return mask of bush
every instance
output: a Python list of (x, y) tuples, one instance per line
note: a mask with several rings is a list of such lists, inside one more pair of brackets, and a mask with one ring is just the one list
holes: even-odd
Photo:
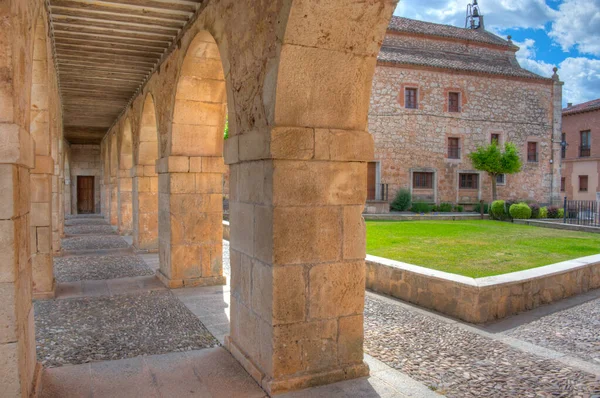
[(531, 209), (526, 203), (522, 202), (523, 203), (514, 204), (510, 206), (509, 211), (510, 216), (514, 219), (527, 219), (531, 218), (532, 213)]
[(432, 206), (424, 202), (416, 202), (415, 204), (414, 202), (410, 210), (415, 213), (428, 213), (432, 210)]
[(462, 212), (464, 211), (464, 207), (461, 205), (456, 205), (455, 207), (454, 205), (453, 211), (458, 212)]
[[(477, 213), (480, 213), (481, 211), (481, 203), (480, 205), (479, 203), (475, 205), (473, 211)], [(485, 203), (483, 204), (484, 214), (488, 214), (489, 212), (489, 204)]]
[(543, 219), (548, 218), (548, 211), (547, 207), (541, 207), (539, 213), (539, 218)]
[(540, 206), (537, 204), (534, 203), (530, 205), (529, 206), (532, 212), (531, 218), (538, 219), (536, 218), (540, 218)]
[(550, 218), (559, 218), (559, 208), (555, 206), (549, 206), (547, 209), (547, 217)]
[(492, 203), (492, 204), (490, 208), (490, 215), (491, 215), (493, 219), (500, 220), (504, 220), (508, 217), (505, 211), (505, 201), (501, 200), (497, 200)]
[(440, 207), (436, 205), (433, 205), (431, 209), (432, 212), (438, 212), (440, 211)]
[(453, 207), (451, 203), (441, 203), (439, 207), (440, 210), (438, 211), (443, 212), (452, 212), (452, 209)]
[(393, 202), (392, 202), (390, 206), (392, 210), (399, 211), (404, 211), (408, 210), (411, 206), (411, 195), (409, 189), (400, 189), (397, 193), (395, 198)]
[(558, 211), (558, 218), (564, 218), (564, 208), (559, 208)]

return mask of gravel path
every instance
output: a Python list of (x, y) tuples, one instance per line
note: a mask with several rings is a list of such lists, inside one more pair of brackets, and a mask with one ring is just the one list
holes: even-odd
[(91, 224), (100, 225), (110, 225), (102, 218), (73, 218), (75, 219), (71, 219), (65, 220), (65, 226), (84, 225), (93, 225)]
[(534, 344), (552, 349), (563, 353), (567, 353), (580, 358), (600, 364), (600, 298), (544, 317), (509, 331), (505, 334), (513, 337), (528, 341)]
[(592, 375), (569, 367), (559, 362), (535, 356), (518, 350), (495, 340), (490, 339), (421, 313), (368, 294), (365, 305), (365, 349), (367, 353), (449, 397), (589, 397), (593, 393), (600, 394), (600, 380)]
[(154, 291), (139, 294), (92, 298), (86, 298), (40, 301), (35, 302), (35, 321), (38, 359), (46, 366), (53, 367), (69, 364), (78, 364), (96, 361), (121, 359), (138, 356), (199, 349), (218, 346), (218, 342), (192, 313), (170, 291)]
[(65, 226), (64, 231), (65, 234), (70, 235), (95, 234), (100, 235), (113, 235), (117, 234), (115, 230), (110, 225), (94, 224), (79, 224), (81, 225)]
[(61, 246), (63, 250), (93, 250), (110, 249), (129, 248), (128, 244), (124, 239), (117, 235), (113, 236), (109, 235), (99, 235), (95, 236), (81, 236), (64, 238), (61, 242)]
[(54, 274), (57, 282), (61, 283), (68, 282), (73, 282), (85, 280), (99, 280), (141, 276), (151, 275), (155, 274), (140, 257), (131, 255), (123, 255), (119, 256), (80, 256), (54, 257)]

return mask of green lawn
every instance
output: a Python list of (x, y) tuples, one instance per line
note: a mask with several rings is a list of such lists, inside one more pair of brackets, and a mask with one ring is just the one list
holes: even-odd
[(378, 256), (438, 270), (476, 278), (502, 274), (547, 265), (566, 260), (600, 253), (600, 234), (574, 232), (520, 225), (505, 222), (474, 220), (466, 221), (403, 221), (397, 222), (375, 221), (367, 221), (367, 254)]

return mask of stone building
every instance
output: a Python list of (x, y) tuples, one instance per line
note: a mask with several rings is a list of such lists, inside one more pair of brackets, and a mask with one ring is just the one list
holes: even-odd
[(520, 173), (498, 177), (498, 197), (502, 199), (527, 199), (545, 203), (557, 200), (560, 181), (560, 133), (562, 84), (556, 74), (551, 78), (539, 76), (520, 67), (514, 55), (518, 49), (511, 41), (502, 39), (484, 29), (483, 22), (474, 28), (464, 28), (393, 17), (378, 58), (373, 84), (369, 115), (369, 129), (375, 140), (375, 161), (369, 165), (369, 211), (381, 211), (381, 203), (372, 199), (381, 199), (381, 184), (387, 184), (390, 202), (400, 188), (409, 188), (414, 199), (432, 203), (448, 202), (468, 206), (483, 200), (491, 201), (491, 183), (487, 174), (473, 169), (467, 155), (478, 147), (496, 140), (502, 145), (506, 142), (517, 144), (524, 165)]
[[(0, 278), (0, 390), (3, 397), (29, 397), (39, 391), (41, 369), (37, 361), (32, 299), (54, 297), (53, 256), (60, 251), (64, 212), (101, 212), (120, 232), (133, 234), (135, 247), (160, 251), (160, 279), (171, 288), (222, 283), (222, 177), (226, 163), (230, 170), (231, 333), (225, 342), (229, 351), (269, 394), (364, 376), (370, 371), (363, 361), (363, 322), (365, 271), (365, 229), (361, 214), (366, 200), (367, 162), (373, 159), (373, 139), (367, 130), (369, 101), (376, 58), (397, 0), (348, 1), (168, 0), (105, 1), (1, 0), (0, 5)], [(229, 116), (230, 136), (224, 143), (222, 135), (226, 112)]]
[(567, 145), (561, 153), (562, 165), (561, 194), (571, 200), (593, 200), (600, 201), (600, 99), (590, 101), (576, 105), (568, 104), (568, 107), (562, 110), (563, 120), (563, 140)]

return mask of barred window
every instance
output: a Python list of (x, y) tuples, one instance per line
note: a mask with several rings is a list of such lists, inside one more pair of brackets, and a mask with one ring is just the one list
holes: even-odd
[(461, 173), (459, 176), (459, 188), (462, 189), (478, 189), (479, 178), (479, 174), (473, 173)]
[(457, 92), (451, 92), (449, 93), (448, 102), (448, 108), (449, 112), (460, 112), (460, 94)]
[(413, 188), (426, 189), (433, 189), (433, 172), (413, 172)]
[(415, 88), (406, 88), (405, 91), (405, 108), (413, 109), (417, 109), (418, 108), (417, 95), (418, 90)]

